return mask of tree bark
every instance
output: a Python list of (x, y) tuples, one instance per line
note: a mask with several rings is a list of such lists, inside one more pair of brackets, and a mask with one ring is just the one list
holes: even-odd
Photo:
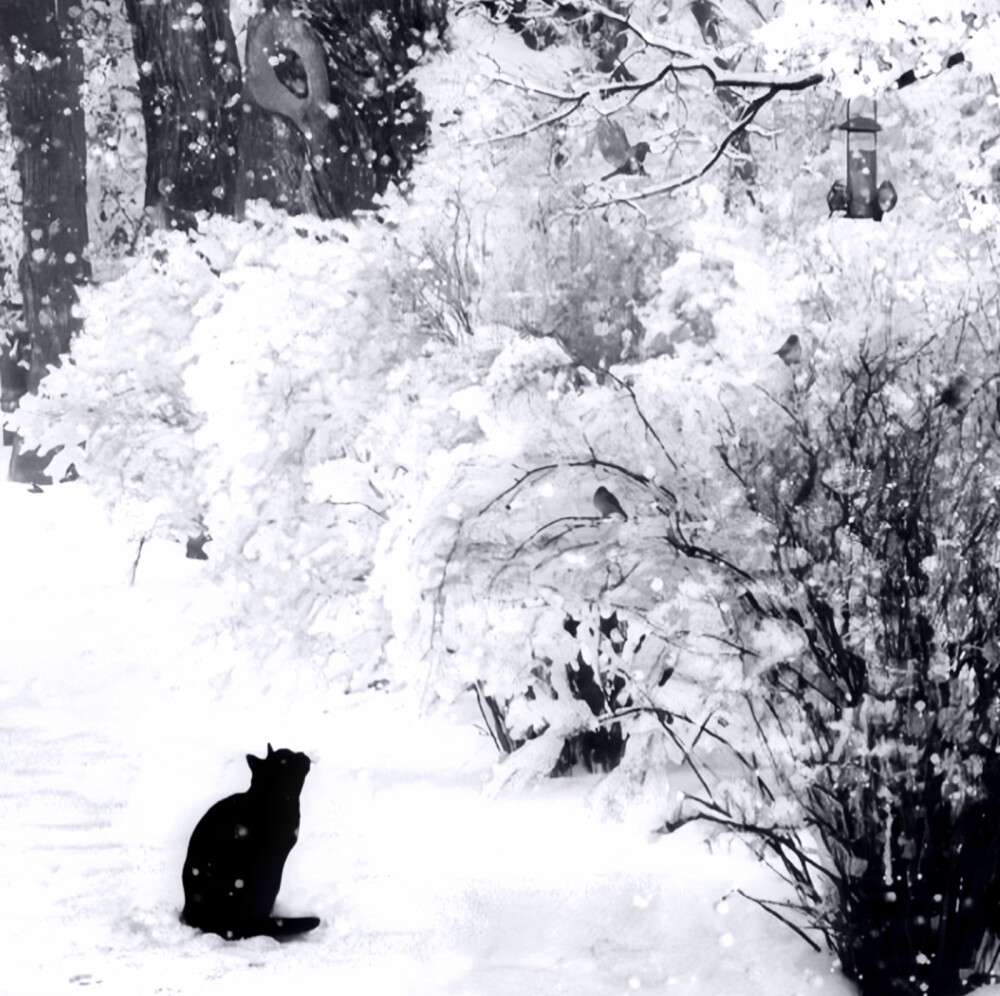
[[(81, 327), (76, 286), (90, 279), (90, 267), (85, 255), (88, 242), (86, 203), (86, 135), (79, 91), (84, 77), (79, 43), (79, 8), (69, 0), (6, 0), (0, 6), (0, 48), (8, 73), (6, 95), (9, 124), (17, 147), (16, 164), (21, 180), (25, 253), (19, 263), (19, 281), (23, 302), (23, 327), (3, 349), (0, 364), (4, 408), (11, 411), (26, 391), (35, 392), (50, 367), (60, 365), (60, 357), (69, 351), (71, 338)], [(44, 462), (30, 454), (20, 454), (16, 440), (10, 471), (12, 479), (38, 482)]]
[(131, 23), (147, 143), (145, 206), (160, 227), (191, 228), (196, 211), (232, 215), (236, 202), (241, 73), (229, 15), (229, 0), (202, 0), (194, 5), (189, 0), (126, 0), (126, 9)]
[[(243, 132), (241, 137), (242, 189), (247, 198), (262, 197), (292, 212), (306, 211), (325, 217), (347, 217), (370, 206), (391, 182), (401, 182), (428, 139), (429, 117), (414, 83), (405, 77), (418, 61), (429, 38), (445, 27), (445, 8), (441, 0), (304, 0), (296, 8), (324, 46), (330, 117), (325, 132), (307, 140), (292, 120), (264, 110), (245, 91)], [(281, 12), (287, 6), (279, 0), (262, 0), (263, 16)], [(284, 86), (289, 86), (290, 68), (279, 51), (276, 68)]]
[(84, 256), (88, 241), (86, 206), (86, 140), (80, 94), (83, 76), (76, 21), (68, 13), (70, 0), (47, 3), (36, 0), (7, 1), (0, 10), (0, 43), (10, 74), (6, 89), (10, 127), (18, 149), (16, 165), (21, 177), (25, 252), (18, 270), (24, 306), (24, 320), (30, 344), (27, 388), (34, 392), (49, 366), (58, 365), (81, 321), (74, 311), (78, 300), (75, 285), (90, 279), (90, 267)]

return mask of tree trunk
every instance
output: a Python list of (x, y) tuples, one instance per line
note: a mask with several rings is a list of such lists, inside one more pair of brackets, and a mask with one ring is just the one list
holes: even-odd
[[(307, 211), (325, 217), (346, 217), (370, 207), (391, 182), (401, 182), (427, 141), (430, 119), (414, 83), (405, 77), (418, 61), (430, 37), (445, 28), (445, 8), (441, 0), (302, 0), (295, 10), (321, 45), (324, 70), (323, 118), (313, 113), (307, 139), (296, 110), (289, 115), (277, 107), (289, 103), (287, 94), (267, 101), (265, 92), (280, 86), (297, 95), (304, 112), (319, 95), (310, 93), (304, 77), (315, 74), (311, 54), (298, 45), (297, 59), (286, 59), (291, 44), (279, 44), (266, 62), (253, 58), (254, 28), (248, 30), (247, 71), (241, 151), (243, 193), (247, 198), (262, 197), (293, 212)], [(261, 18), (286, 16), (288, 6), (279, 0), (263, 0)]]
[[(11, 409), (26, 391), (35, 392), (50, 366), (60, 366), (60, 356), (68, 351), (71, 339), (81, 326), (76, 285), (88, 281), (91, 270), (85, 256), (88, 240), (86, 205), (86, 138), (80, 93), (83, 75), (78, 26), (79, 8), (69, 0), (5, 0), (0, 6), (0, 47), (8, 73), (6, 89), (8, 119), (17, 150), (16, 166), (21, 178), (25, 253), (19, 264), (19, 280), (24, 306), (23, 332), (4, 348), (0, 368), (5, 408)], [(42, 463), (28, 454), (19, 455), (16, 444), (10, 472), (12, 479), (38, 481)]]
[(191, 228), (195, 211), (229, 215), (235, 212), (241, 75), (229, 14), (229, 0), (203, 0), (195, 5), (188, 0), (126, 0), (126, 9), (131, 23), (147, 142), (145, 206), (160, 227)]

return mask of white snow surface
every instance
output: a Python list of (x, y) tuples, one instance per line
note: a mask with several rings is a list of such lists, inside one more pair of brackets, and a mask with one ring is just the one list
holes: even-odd
[[(347, 694), (309, 674), (264, 674), (212, 633), (219, 600), (176, 543), (146, 543), (130, 585), (137, 549), (123, 526), (110, 525), (82, 483), (29, 493), (22, 485), (0, 484), (3, 546), (0, 699), (0, 951), (0, 993), (53, 996), (91, 987), (104, 994), (344, 994), (472, 996), (619, 996), (640, 992), (692, 996), (844, 996), (855, 991), (820, 953), (749, 901), (728, 893), (736, 886), (758, 896), (780, 896), (780, 882), (737, 843), (707, 843), (694, 825), (668, 836), (650, 835), (640, 821), (608, 819), (596, 777), (547, 781), (532, 791), (488, 797), (482, 792), (497, 759), (490, 741), (476, 728), (474, 703), (425, 709), (407, 692)], [(315, 762), (302, 795), (302, 832), (287, 864), (277, 912), (320, 915), (320, 929), (284, 944), (264, 937), (231, 944), (181, 925), (181, 868), (189, 833), (209, 804), (249, 785), (244, 754), (265, 752), (267, 742), (307, 752)], [(673, 773), (671, 791), (684, 786), (683, 775)]]

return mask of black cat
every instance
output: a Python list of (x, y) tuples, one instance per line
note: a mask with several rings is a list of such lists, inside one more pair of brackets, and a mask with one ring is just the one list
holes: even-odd
[(286, 858), (297, 839), (300, 820), (299, 798), (311, 761), (306, 754), (285, 749), (274, 751), (269, 743), (265, 759), (246, 755), (252, 774), (249, 791), (228, 797), (212, 806), (198, 823), (191, 837), (182, 876), (185, 899), (183, 919), (186, 924), (231, 940), (261, 935), (282, 938), (314, 929), (320, 922), (318, 917), (277, 918), (270, 915), (277, 895)]

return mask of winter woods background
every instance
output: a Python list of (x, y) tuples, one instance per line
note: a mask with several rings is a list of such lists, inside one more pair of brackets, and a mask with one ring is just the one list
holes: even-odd
[[(996, 13), (985, 4), (808, 2), (779, 4), (315, 3), (91, 3), (35, 25), (23, 3), (1, 15), (6, 90), (0, 226), (6, 427), (21, 480), (81, 478), (132, 538), (131, 581), (143, 574), (146, 544), (210, 537), (199, 569), (219, 598), (206, 630), (235, 640), (251, 681), (295, 673), (321, 692), (407, 687), (433, 703), (469, 703), (498, 753), (492, 793), (584, 769), (610, 772), (598, 791), (612, 813), (646, 791), (649, 826), (676, 830), (693, 821), (743, 833), (790, 885), (768, 908), (813, 943), (830, 947), (862, 992), (959, 992), (990, 977), (998, 947), (997, 509), (998, 374)], [(879, 176), (892, 179), (900, 203), (881, 223), (829, 216), (826, 193), (844, 174), (844, 99), (878, 97)], [(39, 126), (22, 102), (46, 70), (59, 76), (60, 122), (77, 128), (56, 154), (75, 215), (53, 217), (29, 161)], [(696, 777), (691, 793), (656, 793), (658, 775), (681, 766)], [(179, 73), (201, 86), (172, 89)], [(791, 334), (800, 348), (775, 355)]]

